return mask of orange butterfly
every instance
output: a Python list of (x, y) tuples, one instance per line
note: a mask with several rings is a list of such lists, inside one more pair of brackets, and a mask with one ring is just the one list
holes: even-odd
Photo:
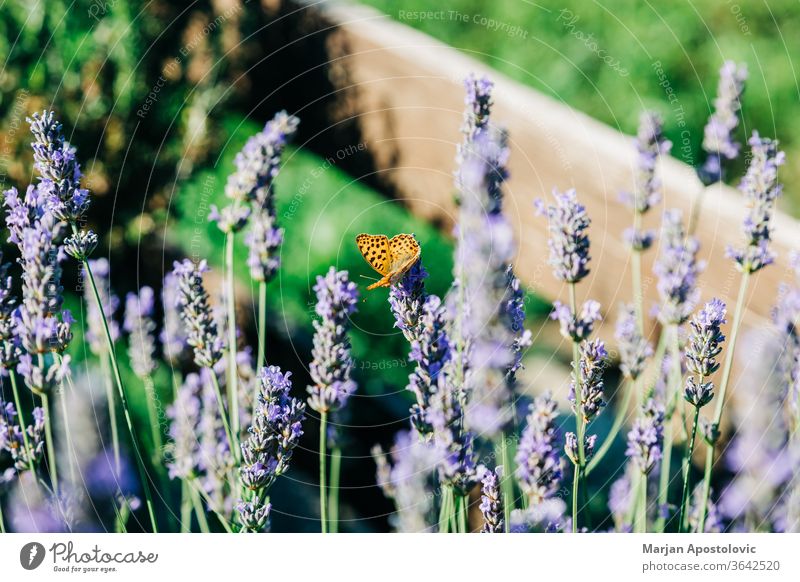
[(387, 287), (398, 282), (402, 277), (419, 259), (421, 255), (421, 248), (412, 234), (398, 234), (390, 239), (384, 235), (373, 235), (362, 233), (355, 238), (359, 250), (365, 259), (376, 271), (382, 275), (381, 279), (367, 287), (368, 291), (380, 287)]

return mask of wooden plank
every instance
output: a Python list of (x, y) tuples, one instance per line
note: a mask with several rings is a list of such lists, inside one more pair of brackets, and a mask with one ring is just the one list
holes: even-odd
[[(495, 83), (493, 119), (510, 130), (511, 160), (505, 207), (517, 233), (520, 249), (516, 270), (529, 289), (551, 299), (566, 296), (562, 285), (552, 277), (547, 261), (545, 221), (533, 213), (533, 199), (548, 196), (552, 189), (576, 188), (592, 219), (592, 274), (579, 288), (580, 296), (598, 299), (606, 311), (614, 313), (618, 302), (631, 299), (629, 253), (621, 241), (621, 232), (631, 224), (631, 213), (618, 200), (619, 192), (630, 188), (636, 156), (632, 138), (501, 74), (426, 35), (398, 23), (369, 8), (328, 2), (320, 10), (338, 30), (329, 37), (332, 66), (348, 73), (334, 78), (348, 79), (338, 90), (351, 95), (348, 99), (382, 180), (417, 214), (438, 222), (449, 232), (454, 216), (452, 173), (463, 107), (462, 79), (471, 72), (488, 74)], [(733, 188), (718, 185), (705, 191), (698, 235), (702, 244), (701, 256), (709, 264), (699, 283), (704, 301), (717, 295), (732, 306), (738, 289), (738, 274), (724, 254), (726, 245), (740, 243), (739, 225), (746, 211), (741, 195)], [(775, 248), (779, 254), (778, 263), (755, 276), (747, 303), (746, 321), (749, 326), (766, 322), (780, 281), (789, 278), (789, 250), (799, 248), (797, 222), (786, 215), (776, 216)], [(691, 204), (702, 188), (691, 167), (670, 157), (661, 163), (660, 174), (665, 193), (661, 207), (652, 210), (644, 225), (657, 229), (663, 208), (681, 208), (687, 218)], [(646, 306), (657, 300), (655, 279), (649, 274), (657, 249), (646, 253), (644, 269)]]

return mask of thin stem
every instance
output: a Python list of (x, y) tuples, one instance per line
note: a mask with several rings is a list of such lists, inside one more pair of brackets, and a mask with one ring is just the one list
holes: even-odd
[(320, 513), (321, 529), (322, 533), (328, 533), (327, 520), (328, 522), (327, 509), (326, 478), (327, 472), (326, 468), (327, 446), (327, 411), (322, 411), (320, 415), (319, 455), (320, 505)]
[(73, 452), (73, 448), (70, 428), (69, 427), (69, 413), (66, 398), (66, 392), (62, 386), (59, 399), (61, 407), (61, 412), (64, 425), (64, 433), (66, 442), (67, 458), (69, 471), (70, 483), (74, 485), (77, 483), (77, 476)]
[(191, 530), (192, 508), (192, 501), (190, 498), (188, 490), (188, 486), (185, 481), (181, 480), (180, 525), (180, 533), (189, 533)]
[(511, 512), (514, 507), (514, 493), (513, 489), (514, 485), (511, 477), (514, 473), (513, 468), (513, 462), (511, 458), (507, 437), (505, 431), (500, 435), (499, 448), (499, 456), (503, 467), (503, 471), (500, 480), (500, 488), (503, 501), (504, 521), (504, 532), (509, 533)]
[(5, 524), (4, 515), (2, 509), (2, 504), (0, 501), (0, 533), (4, 533), (3, 534), (7, 533), (6, 527)]
[(574, 534), (579, 532), (577, 525), (578, 521), (578, 514), (579, 498), (578, 483), (580, 474), (580, 470), (578, 464), (573, 464), (574, 468), (572, 494), (572, 530)]
[(603, 443), (586, 466), (584, 473), (587, 476), (597, 467), (613, 444), (627, 416), (628, 411), (633, 394), (638, 391), (638, 381), (630, 381), (622, 403), (621, 403), (616, 412), (615, 418), (611, 428)]
[[(198, 521), (198, 524), (202, 533), (209, 533), (210, 529), (208, 523), (204, 510), (201, 503), (200, 495), (196, 488), (189, 486), (191, 502)], [(225, 522), (221, 520), (224, 526)]]
[(214, 389), (225, 433), (231, 448), (233, 449), (234, 455), (238, 463), (240, 459), (241, 452), (233, 438), (230, 425), (228, 419), (228, 415), (225, 409), (225, 401), (223, 397), (219, 381), (213, 368), (208, 369), (212, 381), (212, 385)]
[[(686, 509), (688, 500), (689, 485), (691, 464), (696, 440), (700, 408), (695, 407), (693, 420), (689, 444), (683, 463), (683, 482), (680, 513), (679, 527), (679, 531), (683, 533), (687, 531), (687, 513)], [(700, 382), (702, 385), (703, 379), (701, 376)]]
[(635, 526), (635, 533), (646, 533), (647, 527), (647, 475), (643, 473), (640, 480), (639, 503), (639, 507), (636, 513)]
[(265, 363), (266, 329), (266, 294), (267, 286), (265, 281), (260, 281), (258, 288), (258, 338), (257, 361), (257, 370), (261, 370)]
[[(581, 484), (582, 470), (585, 465), (584, 436), (584, 431), (585, 427), (582, 400), (582, 388), (580, 380), (580, 354), (578, 342), (573, 340), (572, 344), (573, 360), (573, 376), (575, 388), (575, 408), (576, 434), (578, 453), (578, 461), (573, 484), (573, 531), (578, 531), (578, 525), (577, 518), (578, 516), (578, 490)], [(569, 283), (569, 293), (570, 305), (573, 316), (577, 314), (576, 287), (575, 283)]]
[(9, 369), (8, 372), (11, 382), (13, 395), (17, 411), (18, 418), (22, 434), (26, 457), (30, 470), (34, 470), (34, 465), (32, 451), (27, 430), (27, 425), (21, 405), (21, 399), (19, 393), (18, 385), (16, 379), (16, 374), (13, 369)]
[(342, 452), (340, 447), (336, 446), (331, 450), (330, 485), (328, 495), (329, 517), (329, 528), (331, 533), (338, 533), (338, 523), (339, 491), (341, 459)]
[(228, 390), (229, 408), (231, 412), (232, 432), (238, 436), (240, 432), (240, 425), (238, 395), (238, 375), (236, 361), (237, 344), (236, 331), (235, 290), (234, 279), (234, 232), (229, 232), (226, 237), (226, 298), (227, 310), (229, 362), (228, 371)]
[(441, 485), (441, 504), (439, 516), (439, 533), (448, 533), (452, 514), (453, 491), (452, 486), (448, 484)]
[[(145, 495), (149, 516), (153, 533), (157, 533), (157, 525), (149, 480), (143, 461), (141, 452), (133, 425), (128, 404), (117, 361), (115, 354), (113, 342), (99, 292), (88, 260), (84, 259), (83, 262), (102, 321), (106, 339), (107, 348), (113, 372), (131, 441), (139, 475)], [(72, 225), (75, 232), (78, 228)]]
[(59, 497), (59, 486), (53, 438), (52, 434), (52, 421), (51, 410), (49, 401), (49, 397), (45, 392), (41, 395), (45, 418), (45, 432), (48, 461), (48, 465), (51, 481), (55, 495)]
[[(716, 407), (712, 427), (719, 427), (724, 407), (729, 382), (731, 377), (734, 355), (740, 326), (743, 315), (744, 305), (751, 274), (746, 271), (742, 275), (734, 315), (730, 337), (724, 362), (719, 395), (716, 403)], [(704, 482), (700, 524), (704, 526), (710, 491), (710, 483), (714, 460), (715, 448), (714, 444), (709, 444), (708, 449), (704, 474)], [(699, 531), (703, 531), (702, 527)]]
[(457, 521), (458, 533), (468, 533), (468, 498), (464, 495), (457, 494), (455, 497), (455, 501)]
[(116, 399), (114, 393), (113, 381), (110, 368), (109, 358), (108, 354), (103, 353), (100, 359), (106, 391), (107, 404), (112, 437), (112, 445), (115, 463), (116, 475), (119, 476), (121, 471), (121, 461), (118, 422), (116, 406)]
[(668, 505), (669, 487), (671, 480), (671, 460), (674, 431), (672, 419), (677, 402), (676, 398), (679, 394), (682, 381), (682, 373), (680, 355), (679, 334), (678, 325), (671, 325), (672, 351), (672, 371), (670, 385), (666, 399), (666, 407), (664, 423), (663, 449), (663, 456), (661, 462), (661, 469), (657, 501), (659, 509), (654, 531), (661, 533), (665, 530), (666, 519), (662, 510)]
[(702, 207), (706, 187), (701, 184), (701, 188), (693, 199), (691, 204), (689, 221), (687, 231), (688, 236), (693, 236), (696, 230), (699, 220), (699, 218)]
[(153, 456), (153, 465), (160, 466), (163, 448), (163, 441), (161, 435), (161, 427), (159, 421), (156, 403), (155, 387), (151, 377), (149, 375), (143, 379), (147, 406), (148, 416), (153, 442), (154, 449)]

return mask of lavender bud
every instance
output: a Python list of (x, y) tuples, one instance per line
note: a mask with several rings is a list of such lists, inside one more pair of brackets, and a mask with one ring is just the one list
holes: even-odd
[(235, 506), (242, 524), (245, 529), (256, 532), (269, 530), (269, 517), (271, 509), (271, 505), (269, 502), (263, 503), (259, 500), (249, 502), (239, 501)]
[(522, 490), (528, 497), (531, 505), (536, 505), (555, 494), (563, 476), (563, 465), (556, 442), (560, 439), (557, 424), (557, 402), (547, 393), (536, 398), (530, 407), (526, 427), (522, 433), (515, 458), (516, 466), (516, 476)]
[(203, 284), (202, 275), (209, 270), (205, 260), (196, 265), (188, 259), (181, 262), (175, 262), (173, 271), (178, 281), (179, 288), (178, 305), (181, 318), (183, 320), (187, 335), (187, 343), (194, 348), (194, 360), (199, 367), (212, 368), (222, 357), (223, 343), (218, 334), (217, 327), (210, 307), (208, 294)]
[(663, 407), (651, 398), (644, 404), (640, 416), (635, 420), (632, 428), (628, 434), (628, 445), (626, 453), (635, 467), (643, 474), (648, 475), (662, 457), (664, 411)]
[(96, 247), (98, 243), (98, 237), (92, 230), (86, 231), (79, 231), (66, 239), (64, 242), (64, 249), (67, 255), (79, 261), (84, 261), (89, 257)]
[(494, 471), (484, 468), (483, 475), (481, 479), (481, 502), (479, 507), (484, 519), (484, 523), (480, 533), (502, 533), (504, 530), (504, 516), (503, 504), (500, 492), (500, 483), (503, 473), (503, 466), (498, 466)]
[(555, 278), (568, 283), (577, 283), (589, 274), (588, 264), (590, 259), (589, 253), (590, 243), (589, 238), (586, 232), (590, 224), (590, 220), (583, 205), (578, 202), (575, 190), (569, 190), (562, 194), (554, 190), (555, 205), (546, 207), (541, 200), (537, 200), (537, 210), (539, 214), (546, 215), (548, 219), (550, 236), (548, 243), (550, 255), (549, 263), (553, 267)]
[(683, 226), (681, 214), (679, 210), (670, 210), (664, 213), (661, 243), (661, 251), (653, 269), (658, 278), (657, 288), (661, 301), (657, 316), (664, 325), (681, 324), (689, 317), (697, 301), (699, 293), (696, 287), (697, 278), (704, 267), (703, 263), (696, 260), (699, 244), (695, 238), (687, 235)]
[(724, 302), (716, 298), (705, 304), (704, 308), (690, 320), (691, 331), (686, 352), (686, 366), (689, 371), (702, 377), (711, 376), (719, 367), (719, 363), (715, 360), (722, 350), (721, 344), (725, 340), (725, 336), (721, 333), (720, 326), (726, 323), (726, 307)]
[(647, 361), (653, 354), (652, 346), (646, 340), (639, 331), (634, 307), (629, 304), (621, 304), (620, 309), (620, 315), (616, 326), (615, 337), (618, 343), (620, 355), (620, 368), (626, 377), (635, 381), (646, 368)]
[(656, 177), (656, 169), (659, 158), (668, 153), (672, 145), (663, 135), (663, 123), (659, 115), (653, 112), (644, 112), (640, 118), (636, 142), (636, 147), (638, 155), (634, 183), (634, 192), (621, 194), (622, 201), (638, 214), (643, 214), (659, 203), (661, 199), (660, 190), (660, 183)]
[(396, 321), (394, 325), (402, 332), (407, 341), (412, 342), (416, 339), (418, 322), (421, 315), (423, 303), (425, 302), (425, 293), (424, 280), (428, 275), (421, 261), (417, 261), (396, 285), (390, 286), (389, 295), (389, 304)]
[(748, 214), (743, 223), (742, 230), (745, 236), (746, 246), (739, 248), (729, 246), (726, 250), (727, 256), (735, 261), (739, 270), (746, 273), (753, 273), (774, 262), (775, 254), (768, 247), (771, 237), (771, 222), (777, 198), (782, 194), (782, 185), (778, 183), (778, 167), (785, 163), (785, 154), (778, 150), (778, 142), (767, 138), (760, 138), (756, 131), (750, 139), (752, 155), (747, 171), (740, 185), (740, 189), (744, 194), (748, 204)]
[(559, 322), (560, 332), (565, 339), (579, 342), (588, 338), (591, 334), (594, 327), (594, 323), (602, 319), (600, 311), (600, 303), (593, 300), (588, 300), (583, 305), (579, 315), (574, 315), (568, 305), (563, 304), (559, 301), (555, 301), (553, 311), (550, 315), (550, 318)]
[(313, 322), (315, 332), (312, 353), (313, 359), (310, 365), (310, 375), (314, 384), (307, 388), (309, 395), (309, 406), (318, 412), (326, 412), (339, 409), (344, 406), (349, 397), (357, 387), (350, 377), (352, 366), (350, 351), (350, 341), (347, 334), (350, 316), (355, 312), (358, 299), (358, 292), (355, 284), (349, 280), (347, 271), (338, 271), (332, 266), (325, 277), (318, 276), (314, 290), (317, 296), (316, 312), (320, 319)]
[(688, 376), (684, 394), (685, 400), (696, 408), (700, 408), (706, 405), (712, 400), (714, 395), (713, 390), (714, 386), (712, 382), (696, 382), (693, 376)]
[[(574, 432), (567, 432), (565, 436), (565, 452), (567, 456), (574, 465), (579, 465), (579, 460), (578, 441)], [(594, 453), (594, 448), (596, 443), (597, 435), (585, 435), (584, 442), (584, 462), (588, 462), (592, 457)]]
[[(578, 381), (580, 388), (581, 409), (584, 423), (589, 423), (599, 412), (605, 404), (603, 397), (603, 389), (604, 385), (602, 377), (605, 369), (607, 354), (604, 344), (600, 339), (585, 341), (580, 344), (580, 359), (578, 363), (573, 362), (573, 367), (577, 367)], [(577, 411), (575, 379), (572, 379), (570, 386), (569, 399), (572, 404), (573, 411)]]
[(221, 232), (226, 233), (235, 233), (240, 231), (246, 226), (252, 210), (247, 206), (243, 206), (231, 205), (224, 208), (220, 211), (217, 206), (212, 204), (209, 211), (208, 221), (216, 223)]

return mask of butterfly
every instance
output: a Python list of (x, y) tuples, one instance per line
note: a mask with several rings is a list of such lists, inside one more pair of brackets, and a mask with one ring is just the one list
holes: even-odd
[(407, 271), (419, 260), (422, 249), (412, 234), (398, 234), (390, 239), (384, 235), (372, 235), (363, 233), (356, 236), (356, 243), (365, 260), (378, 272), (382, 275), (381, 279), (367, 287), (368, 291), (380, 287), (387, 287), (398, 282)]

